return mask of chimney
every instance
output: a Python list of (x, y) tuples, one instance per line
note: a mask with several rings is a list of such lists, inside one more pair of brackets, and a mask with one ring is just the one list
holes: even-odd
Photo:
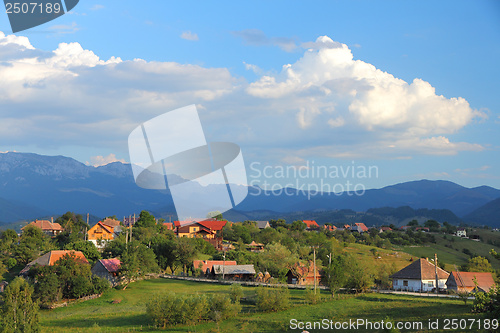
[(53, 217), (51, 217), (51, 223), (53, 223)]

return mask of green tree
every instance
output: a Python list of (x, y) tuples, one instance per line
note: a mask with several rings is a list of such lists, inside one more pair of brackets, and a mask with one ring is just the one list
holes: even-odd
[(97, 260), (101, 259), (101, 255), (97, 248), (93, 243), (89, 241), (79, 240), (80, 241), (73, 242), (66, 245), (64, 249), (69, 250), (81, 251), (89, 262), (92, 264), (96, 262)]
[(24, 279), (17, 277), (8, 285), (3, 294), (4, 303), (1, 309), (1, 317), (3, 322), (1, 328), (3, 332), (40, 332), (38, 313), (39, 309), (37, 303), (32, 300), (33, 288)]
[(16, 259), (23, 264), (26, 264), (35, 259), (42, 253), (56, 248), (48, 236), (44, 234), (40, 228), (33, 226), (29, 226), (24, 229), (22, 234), (20, 238), (19, 244), (15, 246), (14, 251)]
[(76, 238), (84, 239), (86, 232), (91, 228), (84, 220), (82, 214), (77, 214), (68, 211), (64, 214), (56, 219), (55, 222), (60, 224), (64, 228), (66, 232), (66, 236), (72, 235), (77, 237)]
[(120, 274), (126, 282), (125, 289), (129, 283), (144, 275), (158, 271), (158, 266), (155, 255), (152, 249), (147, 248), (145, 245), (133, 240), (132, 242), (128, 243), (126, 248), (121, 257), (121, 261)]
[(326, 267), (324, 271), (324, 279), (332, 294), (335, 294), (338, 290), (346, 285), (347, 281), (346, 268), (348, 260), (347, 255), (339, 255), (332, 258), (331, 264)]
[(494, 272), (494, 271), (490, 263), (486, 258), (479, 256), (467, 260), (469, 261), (463, 267), (462, 265), (462, 270), (468, 272)]
[(139, 218), (133, 227), (136, 228), (140, 227), (147, 228), (155, 228), (156, 226), (156, 221), (154, 216), (152, 215), (147, 211), (143, 210), (140, 214)]
[(430, 232), (438, 232), (440, 228), (440, 223), (434, 220), (427, 220), (424, 224), (425, 227), (428, 227)]
[(286, 247), (280, 243), (273, 243), (266, 245), (264, 253), (261, 253), (261, 258), (263, 267), (274, 277), (278, 277), (279, 281), (284, 281), (285, 276), (288, 271), (293, 265), (299, 261), (297, 254), (293, 253)]
[(419, 226), (419, 225), (418, 221), (414, 219), (414, 220), (411, 221), (406, 225), (415, 227)]
[(299, 231), (303, 231), (305, 230), (307, 226), (304, 222), (299, 220), (300, 221), (295, 221), (291, 224), (290, 229), (290, 230)]
[(374, 280), (371, 271), (367, 265), (363, 262), (352, 256), (349, 256), (348, 260), (347, 258), (348, 265), (346, 265), (346, 270), (348, 278), (346, 286), (348, 288), (353, 289), (357, 292), (364, 292), (374, 284)]
[(223, 216), (221, 212), (219, 211), (214, 211), (207, 213), (206, 217), (208, 218), (212, 218), (218, 220), (218, 221), (222, 221), (223, 220)]
[(196, 247), (193, 239), (182, 237), (177, 239), (176, 251), (178, 256), (179, 263), (182, 265), (184, 274), (187, 275), (187, 268), (192, 262), (197, 253)]

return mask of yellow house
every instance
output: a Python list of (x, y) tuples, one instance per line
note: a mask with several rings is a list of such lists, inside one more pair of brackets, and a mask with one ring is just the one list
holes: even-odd
[(103, 224), (103, 223), (99, 221), (99, 222), (90, 229), (87, 234), (88, 234), (88, 240), (93, 242), (97, 247), (98, 245), (98, 241), (106, 241), (113, 240), (115, 235), (114, 230), (114, 228)]
[(193, 238), (197, 237), (204, 238), (208, 238), (210, 239), (215, 237), (215, 232), (198, 223), (194, 223), (192, 224), (180, 227), (177, 228), (177, 236), (180, 237), (184, 237)]

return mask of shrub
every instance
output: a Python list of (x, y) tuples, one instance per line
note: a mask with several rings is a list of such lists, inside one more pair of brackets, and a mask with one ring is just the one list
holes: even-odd
[(244, 294), (243, 291), (243, 289), (241, 285), (237, 283), (233, 284), (232, 283), (230, 290), (230, 298), (233, 303), (239, 303)]
[(315, 293), (313, 288), (307, 288), (305, 292), (305, 299), (308, 304), (316, 304), (321, 302), (322, 300), (322, 298), (320, 292)]
[(267, 288), (261, 286), (257, 288), (256, 302), (256, 306), (259, 311), (266, 312), (273, 312), (288, 309), (290, 302), (290, 295), (289, 291), (287, 287)]
[(178, 324), (195, 323), (207, 320), (212, 320), (216, 321), (223, 320), (236, 315), (242, 310), (239, 304), (232, 304), (230, 298), (225, 294), (216, 294), (209, 297), (202, 295), (182, 295), (171, 293), (155, 295), (146, 305), (146, 313), (152, 320), (156, 327), (161, 328)]

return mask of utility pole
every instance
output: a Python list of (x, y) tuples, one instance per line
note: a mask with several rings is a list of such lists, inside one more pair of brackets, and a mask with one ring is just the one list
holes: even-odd
[(226, 253), (224, 250), (223, 255), (223, 266), (222, 275), (223, 273), (222, 277), (224, 281), (225, 278), (225, 265)]
[(314, 292), (316, 295), (317, 289), (316, 272), (316, 254), (315, 252), (316, 248), (314, 245), (313, 250), (313, 258), (314, 280)]
[(435, 253), (434, 261), (435, 267), (435, 272), (436, 288), (436, 294), (438, 294), (439, 284), (438, 274), (437, 261), (437, 254)]

